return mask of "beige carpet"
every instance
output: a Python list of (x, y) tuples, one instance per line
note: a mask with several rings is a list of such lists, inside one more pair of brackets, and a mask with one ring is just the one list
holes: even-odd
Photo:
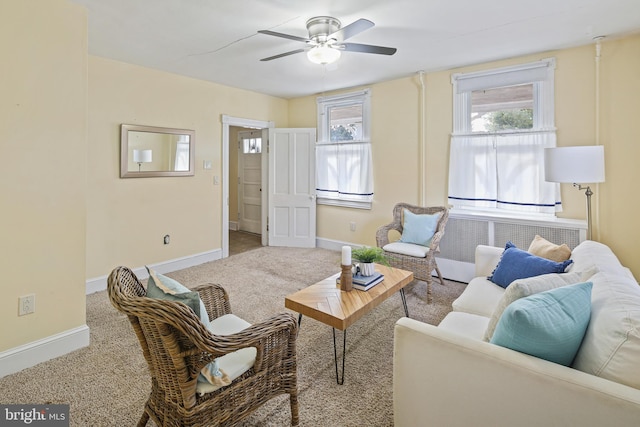
[[(149, 379), (139, 345), (126, 318), (112, 308), (105, 291), (87, 296), (87, 323), (91, 331), (91, 346), (0, 379), (0, 403), (67, 403), (71, 405), (71, 426), (134, 426), (139, 418), (149, 390)], [(396, 321), (405, 314), (398, 294), (386, 301), (348, 329), (345, 382), (343, 386), (336, 385), (331, 328), (309, 318), (303, 319), (298, 339), (299, 389), (300, 417), (302, 426), (344, 427), (393, 426), (392, 380), (393, 328)], [(188, 286), (206, 282), (220, 283), (229, 291), (233, 312), (251, 323), (284, 310), (284, 299), (286, 295), (314, 283), (339, 270), (340, 253), (321, 249), (261, 248), (224, 259), (168, 274)], [(446, 287), (434, 282), (432, 304), (426, 304), (426, 283), (414, 282), (405, 289), (410, 317), (436, 325), (450, 309), (451, 302), (463, 291), (464, 283), (447, 282)], [(287, 426), (290, 419), (288, 399), (284, 396), (271, 400), (248, 419), (242, 426)], [(425, 353), (424, 362), (429, 364), (429, 357)]]

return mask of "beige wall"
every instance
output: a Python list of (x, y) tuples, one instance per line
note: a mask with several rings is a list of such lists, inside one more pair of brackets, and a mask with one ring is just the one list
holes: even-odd
[[(529, 62), (551, 57), (556, 57), (555, 91), (556, 124), (559, 146), (596, 144), (595, 46), (589, 46), (544, 53), (453, 70), (426, 74), (423, 78), (426, 90), (426, 105), (422, 109), (419, 79), (417, 75), (397, 80), (371, 85), (373, 125), (372, 132), (375, 195), (372, 211), (323, 206), (318, 206), (318, 238), (370, 245), (375, 245), (375, 229), (391, 219), (391, 207), (398, 201), (416, 203), (421, 200), (419, 178), (424, 167), (425, 205), (446, 204), (448, 171), (449, 138), (452, 128), (452, 96), (451, 73), (467, 72)], [(603, 42), (600, 77), (600, 142), (605, 146), (606, 168), (606, 183), (594, 186), (595, 237), (612, 247), (623, 263), (631, 268), (636, 277), (640, 277), (640, 259), (634, 256), (634, 245), (640, 238), (640, 228), (633, 225), (639, 202), (628, 191), (640, 174), (634, 163), (640, 154), (640, 130), (633, 121), (640, 113), (640, 36), (636, 35), (622, 39)], [(316, 126), (315, 95), (291, 100), (289, 104), (290, 126)], [(560, 217), (586, 219), (586, 199), (583, 193), (564, 183), (561, 187), (564, 209)], [(420, 158), (423, 129), (425, 142), (426, 163), (422, 164)], [(349, 231), (350, 221), (356, 221), (357, 231)], [(424, 126), (420, 122), (420, 111), (425, 111)]]
[[(222, 185), (214, 185), (214, 175), (221, 178), (222, 160), (222, 115), (274, 122), (280, 126), (287, 126), (287, 100), (237, 89), (97, 57), (89, 56), (89, 143), (88, 162), (89, 172), (87, 202), (87, 279), (107, 275), (115, 266), (124, 265), (134, 268), (193, 255), (221, 248), (222, 206)], [(119, 179), (119, 128), (121, 123), (190, 129), (195, 130), (195, 177), (175, 177)], [(203, 160), (212, 160), (212, 170), (203, 170)], [(171, 235), (171, 243), (164, 246), (162, 237), (166, 234)]]
[(640, 239), (640, 226), (636, 225), (637, 215), (640, 210), (640, 200), (637, 196), (636, 186), (640, 180), (640, 169), (637, 164), (640, 157), (640, 127), (637, 122), (640, 115), (640, 34), (626, 39), (604, 43), (602, 47), (601, 67), (600, 140), (605, 147), (606, 171), (606, 182), (598, 185), (594, 190), (597, 194), (597, 206), (600, 215), (597, 232), (601, 241), (613, 247), (622, 263), (631, 268), (636, 278), (640, 280), (640, 257), (637, 256)]
[[(3, 273), (3, 296), (0, 300), (0, 322), (2, 326), (0, 337), (0, 352), (85, 325), (85, 223), (87, 103), (87, 19), (85, 9), (64, 0), (3, 0), (0, 4), (0, 48), (3, 63), (0, 83), (0, 138), (2, 142), (3, 164), (0, 170), (0, 198), (2, 205), (2, 226), (3, 248), (0, 269)], [(36, 294), (36, 312), (29, 315), (18, 317), (18, 296)]]

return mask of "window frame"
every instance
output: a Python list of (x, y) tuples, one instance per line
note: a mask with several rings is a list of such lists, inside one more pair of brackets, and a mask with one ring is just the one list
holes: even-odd
[[(471, 92), (475, 90), (490, 89), (513, 86), (520, 84), (533, 84), (533, 128), (526, 130), (511, 130), (494, 132), (498, 134), (503, 133), (528, 132), (556, 130), (555, 126), (554, 79), (556, 64), (555, 58), (548, 58), (539, 61), (513, 66), (468, 73), (458, 73), (452, 74), (451, 79), (453, 86), (453, 135), (479, 134), (471, 130)], [(482, 134), (491, 134), (490, 131)]]
[[(318, 131), (317, 146), (337, 145), (348, 144), (371, 144), (370, 136), (371, 128), (371, 92), (369, 88), (359, 91), (320, 97), (317, 98), (317, 123)], [(348, 106), (360, 103), (362, 111), (362, 136), (360, 139), (341, 141), (331, 141), (330, 116), (329, 112), (331, 108)], [(369, 201), (357, 201), (344, 199), (339, 196), (335, 197), (317, 196), (317, 204), (362, 209), (372, 209), (373, 195)], [(321, 165), (317, 165), (317, 170)]]
[[(555, 115), (554, 82), (556, 63), (555, 58), (548, 58), (537, 61), (518, 65), (466, 73), (455, 73), (450, 76), (453, 87), (453, 121), (452, 142), (455, 137), (477, 137), (518, 135), (552, 133), (555, 140)], [(493, 132), (473, 132), (472, 127), (471, 111), (472, 105), (472, 91), (515, 86), (521, 84), (533, 84), (533, 127), (529, 129), (521, 129), (501, 130)], [(473, 206), (466, 206), (450, 201), (454, 209), (470, 212), (491, 212), (515, 217), (530, 216), (555, 217), (555, 213), (543, 212), (525, 212), (495, 207)], [(559, 185), (557, 190), (556, 205), (556, 211), (562, 210), (559, 195)]]

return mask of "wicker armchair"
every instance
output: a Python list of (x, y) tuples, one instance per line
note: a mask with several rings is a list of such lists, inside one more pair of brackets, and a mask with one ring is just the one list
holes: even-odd
[(436, 230), (425, 257), (420, 257), (407, 255), (385, 250), (384, 253), (392, 266), (402, 269), (412, 271), (415, 279), (426, 281), (427, 285), (427, 303), (431, 302), (431, 284), (433, 280), (431, 274), (434, 269), (436, 270), (440, 283), (444, 285), (444, 281), (436, 262), (435, 254), (439, 252), (439, 243), (444, 234), (449, 213), (449, 209), (441, 206), (435, 207), (423, 207), (412, 205), (405, 203), (397, 203), (393, 210), (393, 222), (379, 228), (376, 234), (376, 240), (377, 246), (383, 248), (390, 243), (389, 238), (389, 234), (393, 229), (402, 235), (403, 229), (403, 209), (406, 209), (415, 214), (434, 214), (440, 212), (442, 213), (437, 225)]
[[(112, 271), (108, 279), (108, 294), (113, 305), (120, 311), (127, 315), (139, 340), (151, 377), (151, 392), (137, 426), (146, 426), (150, 416), (158, 426), (222, 426), (233, 425), (247, 417), (265, 402), (280, 394), (289, 394), (292, 426), (298, 426), (296, 341), (298, 325), (292, 314), (282, 313), (233, 335), (213, 335), (190, 308), (181, 303), (150, 298), (146, 298), (146, 290), (132, 271), (125, 267), (118, 267)], [(202, 368), (216, 358), (246, 347), (255, 347), (257, 351), (255, 365), (228, 385), (210, 393), (201, 395), (196, 392), (197, 377)], [(199, 293), (211, 319), (231, 313), (230, 304), (227, 292), (220, 285), (206, 284), (193, 288)]]

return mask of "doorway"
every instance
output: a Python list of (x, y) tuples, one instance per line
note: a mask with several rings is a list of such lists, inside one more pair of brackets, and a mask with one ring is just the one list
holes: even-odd
[[(231, 202), (230, 186), (237, 187), (237, 167), (232, 173), (231, 168), (237, 165), (237, 156), (235, 161), (230, 161), (230, 153), (233, 152), (237, 153), (237, 132), (274, 127), (274, 123), (265, 121), (240, 118), (223, 115), (222, 118), (223, 131), (222, 152), (222, 169), (221, 174), (223, 178), (222, 198), (223, 202), (222, 211), (222, 228), (221, 232), (222, 240), (222, 257), (225, 258), (229, 256), (229, 231), (237, 231), (237, 209), (234, 209), (233, 215), (230, 219), (230, 206)], [(261, 235), (261, 244), (266, 245), (266, 236)], [(237, 206), (237, 198), (236, 198), (231, 206)], [(235, 222), (230, 222), (231, 218)], [(232, 131), (236, 132), (232, 135)], [(263, 206), (262, 209), (267, 208)]]
[(262, 141), (270, 140), (268, 147), (263, 147), (260, 173), (262, 177), (260, 234), (262, 246), (272, 245), (277, 246), (316, 247), (315, 161), (315, 128), (274, 128), (274, 123), (247, 119), (235, 118), (223, 115), (222, 168), (222, 257), (229, 257), (229, 230), (237, 229), (238, 221), (230, 222), (230, 209), (238, 205), (238, 200), (230, 201), (230, 188), (237, 188), (238, 174), (231, 174), (230, 169), (238, 161), (230, 162), (230, 152), (237, 152), (236, 138), (231, 138), (231, 132), (238, 128), (237, 132), (253, 130), (262, 132)]
[(262, 146), (262, 131), (233, 125), (230, 130), (229, 167), (229, 256), (245, 252), (262, 246)]

